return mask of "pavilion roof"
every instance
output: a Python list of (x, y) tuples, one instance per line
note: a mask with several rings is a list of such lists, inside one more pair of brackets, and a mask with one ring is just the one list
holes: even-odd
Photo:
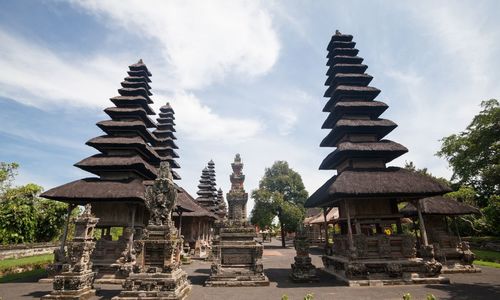
[[(178, 197), (178, 202), (181, 206), (189, 209), (190, 211), (181, 213), (183, 217), (207, 217), (215, 219), (217, 218), (214, 214), (202, 206), (196, 203), (193, 197), (183, 188), (179, 188), (180, 190)], [(173, 215), (178, 215), (175, 211)]]
[[(422, 214), (427, 215), (460, 215), (473, 214), (480, 215), (481, 211), (475, 207), (465, 203), (457, 201), (456, 199), (444, 196), (433, 196), (435, 197), (430, 197), (419, 200), (421, 205), (421, 209)], [(417, 210), (413, 204), (408, 202), (405, 207), (400, 210), (402, 214), (409, 217), (417, 215)]]
[(98, 178), (87, 178), (74, 181), (68, 183), (48, 190), (40, 195), (45, 198), (69, 203), (82, 204), (95, 201), (118, 201), (143, 202), (144, 200), (145, 189), (141, 179), (114, 180), (102, 180)]
[(337, 202), (344, 199), (366, 198), (391, 197), (401, 200), (408, 199), (422, 198), (444, 194), (452, 190), (447, 186), (429, 176), (405, 169), (394, 167), (387, 168), (373, 169), (352, 169), (346, 170), (334, 176), (325, 183), (315, 192), (308, 199), (305, 204), (306, 207), (314, 207), (333, 206)]
[(102, 154), (97, 154), (86, 158), (75, 164), (75, 166), (100, 176), (104, 172), (115, 172), (132, 171), (148, 179), (154, 179), (157, 175), (157, 169), (147, 161), (139, 155), (129, 156), (109, 156)]

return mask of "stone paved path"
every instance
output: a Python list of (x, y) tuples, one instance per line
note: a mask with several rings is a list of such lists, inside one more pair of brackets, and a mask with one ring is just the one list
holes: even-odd
[[(217, 299), (228, 300), (234, 299), (238, 300), (267, 299), (280, 300), (283, 294), (287, 294), (290, 300), (302, 300), (304, 295), (313, 292), (315, 300), (332, 299), (362, 300), (367, 299), (374, 299), (401, 300), (403, 294), (408, 292), (412, 294), (414, 300), (425, 299), (426, 295), (432, 293), (439, 299), (451, 299), (455, 300), (470, 299), (479, 300), (483, 299), (488, 300), (500, 299), (500, 269), (482, 267), (483, 273), (475, 274), (459, 274), (447, 275), (452, 280), (452, 285), (424, 285), (381, 287), (369, 287), (349, 288), (344, 286), (326, 273), (320, 272), (321, 281), (313, 284), (296, 284), (287, 279), (294, 253), (293, 248), (281, 249), (277, 241), (265, 244), (264, 263), (265, 272), (271, 282), (270, 287), (245, 288), (206, 288), (202, 286), (209, 273), (210, 262), (196, 261), (185, 268), (193, 285), (193, 291), (188, 299), (205, 300)], [(50, 291), (51, 285), (29, 281), (21, 282), (0, 284), (0, 295), (5, 300), (32, 299), (38, 299)], [(118, 294), (120, 286), (108, 285), (100, 285), (97, 296), (91, 300), (108, 299)], [(313, 255), (313, 263), (318, 267), (322, 266), (318, 250), (314, 252), (318, 254)]]

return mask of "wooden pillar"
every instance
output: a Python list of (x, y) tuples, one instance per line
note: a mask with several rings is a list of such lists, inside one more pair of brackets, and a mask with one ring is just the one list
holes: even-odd
[(349, 247), (352, 248), (353, 246), (353, 240), (352, 231), (350, 213), (349, 208), (349, 204), (345, 199), (344, 201), (344, 205), (346, 210), (347, 224)]
[(131, 207), (132, 211), (131, 212), (131, 235), (130, 233), (128, 244), (129, 252), (131, 252), (133, 246), (133, 242), (135, 230), (135, 218), (136, 206), (134, 203)]
[(427, 235), (425, 227), (424, 220), (422, 215), (421, 210), (420, 200), (416, 200), (418, 201), (414, 201), (415, 206), (416, 206), (419, 219), (419, 224), (422, 241), (424, 246), (428, 246), (428, 242)]
[[(325, 250), (328, 246), (328, 228), (327, 213), (328, 215), (327, 207), (323, 207), (323, 212), (324, 222), (323, 227), (324, 225), (325, 239)], [(320, 231), (321, 233), (321, 230)]]
[(60, 249), (63, 254), (67, 238), (68, 231), (71, 213), (76, 206), (75, 204), (69, 204), (67, 210), (67, 216), (66, 220), (63, 234)]

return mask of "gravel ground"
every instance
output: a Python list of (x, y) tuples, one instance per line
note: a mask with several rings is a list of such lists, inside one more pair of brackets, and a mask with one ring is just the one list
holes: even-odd
[[(319, 271), (320, 282), (295, 284), (288, 279), (291, 263), (295, 254), (293, 248), (282, 249), (279, 242), (275, 240), (271, 243), (266, 243), (263, 261), (266, 274), (271, 282), (270, 287), (222, 288), (209, 288), (203, 287), (203, 282), (209, 276), (210, 263), (203, 261), (195, 261), (190, 265), (183, 267), (188, 273), (193, 286), (192, 291), (188, 299), (222, 299), (226, 300), (235, 299), (239, 300), (256, 299), (271, 299), (280, 300), (284, 294), (288, 295), (290, 300), (302, 300), (305, 294), (312, 293), (315, 300), (324, 299), (350, 299), (354, 300), (373, 299), (402, 299), (403, 293), (411, 293), (414, 300), (425, 299), (427, 294), (433, 294), (439, 299), (451, 299), (455, 300), (468, 299), (500, 299), (500, 269), (482, 267), (483, 272), (474, 274), (447, 274), (453, 284), (447, 285), (423, 285), (376, 287), (346, 287), (329, 274)], [(51, 291), (51, 285), (26, 280), (21, 282), (0, 284), (0, 295), (4, 300), (37, 299)], [(119, 293), (120, 286), (114, 285), (97, 285), (97, 296), (91, 299), (109, 299)], [(313, 262), (317, 267), (321, 267), (320, 251), (313, 249)]]

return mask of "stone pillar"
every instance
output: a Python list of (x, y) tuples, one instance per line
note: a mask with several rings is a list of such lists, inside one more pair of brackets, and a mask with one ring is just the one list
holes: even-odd
[(92, 216), (91, 211), (91, 205), (87, 204), (83, 213), (75, 221), (75, 236), (72, 242), (68, 247), (68, 259), (67, 263), (63, 264), (61, 274), (55, 276), (53, 283), (53, 291), (49, 294), (42, 297), (41, 299), (57, 299), (61, 300), (68, 299), (72, 299), (76, 300), (83, 299), (88, 299), (94, 295), (93, 284), (95, 274), (92, 270), (92, 264), (90, 260), (91, 254), (95, 247), (95, 243), (93, 237), (94, 229), (99, 219)]
[(296, 234), (294, 241), (294, 247), (296, 251), (296, 255), (294, 258), (295, 263), (291, 264), (292, 271), (290, 275), (291, 280), (295, 282), (312, 282), (319, 281), (319, 277), (317, 275), (316, 268), (311, 262), (311, 257), (309, 256), (309, 252), (310, 242), (305, 231), (301, 228)]

